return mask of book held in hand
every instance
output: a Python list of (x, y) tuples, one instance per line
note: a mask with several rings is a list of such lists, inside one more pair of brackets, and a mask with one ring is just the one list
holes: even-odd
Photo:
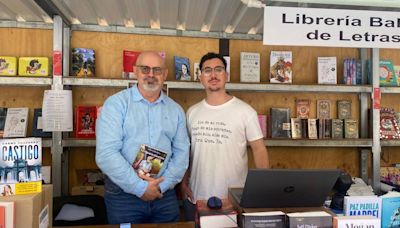
[(165, 162), (166, 156), (167, 158), (167, 153), (163, 151), (153, 147), (147, 146), (149, 145), (142, 144), (134, 162), (133, 162), (132, 166), (136, 171), (138, 174), (145, 175), (151, 177), (156, 177), (163, 166)]
[(292, 52), (290, 51), (271, 51), (270, 58), (270, 83), (292, 83)]

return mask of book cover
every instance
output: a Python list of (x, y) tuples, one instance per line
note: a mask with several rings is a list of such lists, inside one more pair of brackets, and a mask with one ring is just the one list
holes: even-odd
[(184, 57), (174, 56), (175, 75), (176, 80), (185, 81), (189, 81), (191, 80), (190, 71), (190, 63), (188, 58)]
[(301, 123), (301, 138), (305, 139), (308, 138), (308, 119), (300, 119)]
[(341, 119), (332, 119), (332, 138), (335, 139), (342, 139), (343, 137), (343, 131), (344, 133), (343, 126), (343, 120)]
[(93, 49), (85, 48), (73, 48), (72, 50), (71, 73), (72, 76), (85, 77), (93, 77), (95, 74), (95, 52)]
[(331, 107), (331, 101), (326, 99), (320, 99), (322, 100), (317, 100), (317, 118), (320, 119), (330, 119), (331, 117), (330, 113)]
[(317, 125), (317, 119), (308, 119), (308, 138), (311, 139), (316, 139), (318, 138)]
[(399, 87), (400, 83), (400, 65), (396, 65), (392, 66), (394, 67), (395, 76), (397, 79), (397, 84)]
[(223, 57), (225, 60), (227, 65), (226, 65), (227, 81), (228, 82), (230, 82), (230, 67), (231, 57), (229, 56), (223, 56)]
[(383, 139), (399, 139), (400, 137), (400, 131), (397, 120), (396, 121), (395, 113), (393, 108), (381, 108), (380, 111), (380, 138)]
[(196, 223), (200, 225), (200, 227), (237, 227), (237, 211), (233, 207), (233, 206), (228, 199), (222, 199), (222, 207), (219, 209), (212, 209), (207, 206), (207, 200), (197, 200), (196, 205), (196, 213), (195, 217)]
[(343, 207), (344, 211), (344, 215), (349, 216), (363, 216), (368, 215), (373, 216), (377, 218), (381, 218), (381, 207), (382, 199), (377, 196), (345, 196), (344, 199)]
[(246, 213), (242, 213), (241, 227), (250, 228), (268, 227), (281, 228), (286, 228), (286, 215), (284, 212), (280, 211), (271, 211), (267, 212), (258, 212)]
[(4, 138), (21, 137), (26, 137), (27, 132), (28, 118), (29, 109), (27, 108), (8, 108), (7, 113), (4, 130)]
[(290, 116), (290, 109), (288, 108), (271, 108), (271, 138), (290, 138), (291, 125)]
[(320, 139), (324, 139), (331, 138), (332, 125), (331, 124), (331, 119), (319, 119), (317, 120), (318, 130), (318, 138)]
[(199, 64), (200, 63), (194, 63), (193, 68), (194, 68), (193, 71), (193, 80), (195, 81), (199, 81), (200, 79), (201, 74), (201, 70)]
[(136, 64), (137, 57), (139, 56), (141, 52), (137, 51), (133, 51), (123, 50), (123, 70), (122, 77), (125, 78), (133, 79), (137, 79), (137, 78), (134, 72), (133, 68)]
[(347, 227), (352, 228), (361, 227), (359, 228), (367, 227), (376, 228), (380, 228), (381, 226), (381, 220), (373, 216), (336, 216), (334, 217), (333, 218), (333, 228), (347, 228)]
[(318, 84), (337, 84), (337, 62), (336, 57), (318, 57), (317, 63), (318, 67)]
[(264, 140), (267, 136), (267, 116), (265, 115), (258, 115), (258, 119), (259, 123), (263, 136)]
[(346, 139), (353, 138), (351, 139), (359, 138), (358, 126), (358, 122), (357, 120), (349, 119), (345, 119), (344, 122), (344, 131), (345, 137)]
[(338, 100), (337, 103), (337, 105), (338, 119), (351, 119), (352, 113), (351, 104), (352, 106), (351, 100)]
[(240, 82), (260, 82), (260, 55), (259, 53), (249, 52), (240, 52)]
[(290, 51), (271, 51), (270, 58), (270, 83), (292, 83), (292, 52)]
[(303, 119), (307, 119), (309, 118), (310, 108), (310, 100), (308, 99), (298, 99), (296, 100), (297, 118)]
[(381, 227), (388, 228), (400, 227), (400, 213), (399, 209), (400, 205), (400, 193), (398, 192), (388, 192), (388, 193), (382, 196), (381, 195), (382, 201), (382, 206), (381, 223)]
[(18, 61), (18, 75), (21, 76), (48, 76), (49, 74), (49, 59), (46, 57), (20, 57)]
[(291, 118), (291, 129), (292, 139), (301, 139), (302, 137), (302, 136), (301, 119), (297, 118)]
[(16, 75), (17, 71), (17, 58), (15, 57), (4, 56), (0, 56), (0, 75), (10, 76), (12, 75)]
[(135, 160), (132, 165), (133, 168), (140, 174), (145, 175), (151, 177), (156, 177), (163, 166), (165, 160), (167, 156), (167, 153), (163, 151), (153, 147), (151, 147), (147, 145), (141, 145), (140, 149)]
[(391, 60), (380, 60), (379, 63), (379, 80), (380, 86), (397, 86), (398, 84), (398, 80), (396, 77), (393, 65)]
[(41, 172), (42, 158), (42, 138), (18, 138), (14, 139), (4, 139), (0, 140), (0, 149), (1, 153), (0, 162), (0, 196), (6, 196), (18, 194), (25, 194), (41, 192), (42, 188), (42, 176)]
[(2, 138), (3, 137), (5, 124), (7, 112), (7, 108), (5, 107), (0, 107), (0, 138)]
[(1, 215), (0, 216), (2, 218), (0, 222), (3, 225), (0, 227), (5, 228), (15, 228), (16, 219), (15, 202), (13, 201), (0, 201), (0, 210)]
[(95, 106), (77, 106), (76, 108), (75, 123), (75, 137), (78, 138), (95, 138), (95, 125), (97, 117), (97, 107)]
[(42, 109), (40, 108), (36, 108), (38, 109), (34, 109), (34, 113), (32, 131), (32, 136), (37, 137), (41, 137), (48, 138), (52, 137), (52, 132), (45, 132), (43, 131), (42, 118)]
[(332, 226), (332, 215), (324, 211), (314, 211), (310, 212), (301, 212), (289, 213), (287, 214), (288, 218), (289, 228), (309, 227), (326, 228), (331, 228)]

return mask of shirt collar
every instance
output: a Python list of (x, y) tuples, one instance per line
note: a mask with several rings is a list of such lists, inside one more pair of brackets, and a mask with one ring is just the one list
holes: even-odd
[[(136, 101), (143, 101), (149, 103), (150, 103), (149, 101), (145, 99), (139, 91), (138, 89), (138, 85), (136, 84), (133, 88), (132, 86), (133, 100)], [(154, 104), (162, 102), (165, 103), (165, 96), (163, 92), (161, 90), (161, 94), (159, 98), (154, 102), (152, 103)]]

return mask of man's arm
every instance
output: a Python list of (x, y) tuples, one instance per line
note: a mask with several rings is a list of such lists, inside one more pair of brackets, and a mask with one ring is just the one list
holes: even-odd
[(264, 142), (262, 138), (260, 138), (260, 139), (249, 142), (249, 143), (251, 147), (255, 164), (256, 168), (269, 168), (269, 157), (268, 152), (265, 145), (264, 146)]

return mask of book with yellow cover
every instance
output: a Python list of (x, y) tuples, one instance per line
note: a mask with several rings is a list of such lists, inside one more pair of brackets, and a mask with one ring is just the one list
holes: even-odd
[(9, 76), (11, 76), (16, 75), (17, 71), (17, 58), (15, 57), (0, 56), (0, 75)]
[(49, 74), (49, 59), (46, 57), (21, 57), (19, 58), (18, 67), (18, 75), (21, 76), (48, 76)]

